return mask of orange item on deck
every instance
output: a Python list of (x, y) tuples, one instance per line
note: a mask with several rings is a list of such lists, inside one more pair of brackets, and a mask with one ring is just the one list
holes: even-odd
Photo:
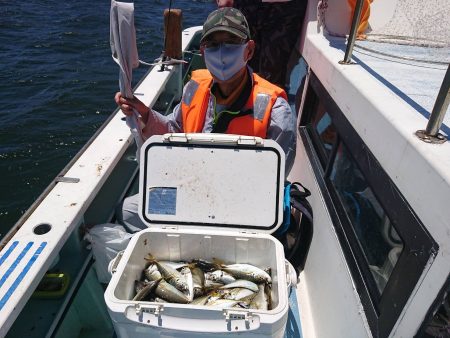
[[(361, 15), (360, 21), (359, 25), (357, 29), (357, 39), (363, 39), (367, 38), (365, 33), (369, 23), (368, 21), (370, 16), (370, 4), (374, 1), (372, 0), (364, 0)], [(350, 21), (352, 21), (356, 6), (357, 0), (347, 0), (349, 5), (351, 8), (351, 12)]]

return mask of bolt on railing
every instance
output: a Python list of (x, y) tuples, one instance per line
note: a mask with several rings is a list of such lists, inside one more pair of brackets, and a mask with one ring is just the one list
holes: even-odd
[(425, 130), (419, 130), (415, 133), (419, 138), (425, 142), (430, 143), (443, 143), (448, 140), (445, 136), (439, 133), (441, 126), (450, 102), (450, 64), (449, 64), (436, 100), (426, 128)]

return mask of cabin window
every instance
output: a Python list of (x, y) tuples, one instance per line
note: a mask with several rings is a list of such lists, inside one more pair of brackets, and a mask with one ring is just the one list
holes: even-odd
[(379, 337), (388, 337), (413, 291), (430, 259), (436, 255), (438, 246), (388, 175), (316, 76), (311, 72), (308, 81), (299, 130), (300, 135), (311, 163), (323, 197), (334, 226), (373, 335)]
[(403, 247), (403, 243), (386, 213), (378, 201), (367, 181), (355, 162), (351, 157), (346, 147), (341, 143), (336, 153), (336, 155), (330, 175), (330, 179), (333, 185), (349, 219), (352, 227), (365, 260), (374, 279), (378, 290), (381, 294), (398, 259)]
[(315, 139), (319, 142), (315, 142), (317, 150), (323, 167), (325, 167), (332, 150), (333, 146), (336, 141), (337, 135), (333, 124), (330, 115), (326, 111), (324, 106), (321, 102), (317, 102), (317, 113), (314, 117), (312, 124), (312, 129)]

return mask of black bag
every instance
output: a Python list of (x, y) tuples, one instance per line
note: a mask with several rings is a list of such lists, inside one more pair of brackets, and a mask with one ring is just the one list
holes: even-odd
[(313, 212), (310, 204), (306, 198), (311, 195), (310, 191), (298, 182), (291, 183), (286, 181), (285, 185), (284, 208), (284, 217), (283, 224), (274, 235), (283, 245), (284, 249), (285, 257), (293, 266), (298, 274), (304, 269), (306, 258), (308, 254), (313, 234)]

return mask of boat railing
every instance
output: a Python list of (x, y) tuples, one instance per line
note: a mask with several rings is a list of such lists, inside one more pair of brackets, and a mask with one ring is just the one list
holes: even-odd
[(423, 141), (429, 143), (443, 143), (447, 141), (447, 137), (439, 133), (444, 118), (450, 102), (450, 64), (449, 64), (441, 86), (437, 97), (431, 114), (427, 125), (425, 130), (418, 130), (415, 134)]
[(347, 42), (346, 52), (345, 53), (344, 60), (338, 62), (341, 64), (345, 65), (352, 64), (351, 59), (355, 42), (357, 35), (357, 31), (360, 21), (362, 10), (364, 0), (357, 0), (352, 20), (351, 28)]
[[(416, 131), (416, 135), (424, 142), (436, 144), (437, 143), (443, 143), (447, 141), (447, 137), (438, 132), (441, 127), (450, 102), (450, 64), (449, 64), (437, 97), (431, 114), (429, 118), (428, 123), (425, 130), (420, 130)], [(360, 23), (361, 16), (364, 0), (357, 0), (357, 1), (352, 19), (351, 27), (347, 43), (344, 59), (338, 62), (343, 65), (353, 64), (351, 60), (357, 34), (358, 27)]]

